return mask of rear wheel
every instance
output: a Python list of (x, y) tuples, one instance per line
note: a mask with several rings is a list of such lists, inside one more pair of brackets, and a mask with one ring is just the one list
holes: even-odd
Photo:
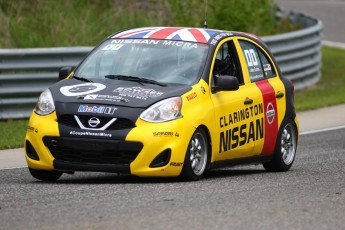
[(279, 132), (276, 143), (275, 150), (272, 161), (263, 164), (264, 168), (268, 171), (273, 171), (277, 172), (288, 171), (291, 167), (294, 161), (296, 153), (297, 145), (297, 130), (295, 124), (290, 120), (286, 121), (288, 122), (283, 123), (281, 130)]
[(55, 181), (59, 179), (61, 177), (62, 173), (63, 172), (54, 171), (40, 170), (29, 168), (30, 174), (35, 178), (42, 181)]
[(208, 163), (209, 159), (209, 147), (207, 135), (205, 133), (200, 127), (194, 133), (189, 143), (188, 148), (186, 152), (184, 163), (181, 176), (185, 179), (190, 181), (193, 180), (199, 180), (204, 174), (207, 168)]

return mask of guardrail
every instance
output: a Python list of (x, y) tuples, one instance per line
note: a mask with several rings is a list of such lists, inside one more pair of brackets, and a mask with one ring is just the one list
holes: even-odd
[[(76, 66), (87, 53), (91, 51), (92, 47), (66, 47), (62, 48), (13, 49), (0, 49), (0, 120), (11, 119), (28, 118), (35, 104), (40, 93), (46, 88), (57, 81), (59, 69), (66, 66)], [(285, 76), (293, 81), (296, 89), (301, 89), (317, 82), (321, 76), (320, 72), (321, 62), (321, 38), (322, 22), (297, 13), (291, 13), (289, 16), (292, 20), (303, 24), (303, 29), (294, 32), (264, 37), (263, 38), (275, 56), (284, 76)]]
[(295, 88), (297, 90), (305, 88), (316, 83), (321, 77), (321, 52), (322, 28), (323, 26), (321, 21), (312, 18), (299, 13), (289, 12), (288, 16), (293, 22), (297, 22), (301, 24), (303, 29), (293, 32), (264, 37), (262, 38), (273, 53), (284, 76), (288, 78), (294, 82)]

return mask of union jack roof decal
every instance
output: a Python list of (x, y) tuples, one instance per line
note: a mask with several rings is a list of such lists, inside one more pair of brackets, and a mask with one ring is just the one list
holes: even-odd
[(173, 27), (149, 27), (147, 28), (139, 28), (127, 30), (114, 35), (112, 38), (131, 38), (140, 39), (144, 38), (161, 39), (167, 39), (183, 41), (198, 42), (203, 43), (207, 43), (213, 35), (214, 35), (223, 31), (217, 30), (207, 29), (195, 28)]

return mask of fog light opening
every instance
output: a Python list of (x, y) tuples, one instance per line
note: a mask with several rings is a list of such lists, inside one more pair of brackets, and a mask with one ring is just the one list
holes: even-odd
[(151, 163), (149, 166), (151, 168), (155, 168), (164, 166), (168, 164), (170, 160), (171, 154), (171, 149), (167, 149), (165, 150), (155, 157), (155, 158)]
[(58, 146), (58, 140), (56, 139), (51, 139), (51, 146), (54, 147)]
[(28, 157), (34, 160), (40, 161), (38, 160), (40, 160), (38, 155), (31, 143), (27, 140), (26, 141), (26, 146), (25, 144), (26, 149), (26, 153)]

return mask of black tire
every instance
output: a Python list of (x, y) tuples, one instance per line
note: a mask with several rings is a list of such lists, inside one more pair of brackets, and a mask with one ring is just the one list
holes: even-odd
[(29, 168), (30, 174), (35, 178), (42, 181), (48, 181), (52, 182), (58, 180), (61, 176), (63, 174), (62, 172), (54, 171), (40, 170)]
[(288, 171), (291, 167), (294, 161), (296, 153), (298, 135), (296, 127), (293, 121), (289, 119), (288, 121), (283, 122), (279, 131), (277, 139), (274, 153), (272, 161), (263, 164), (264, 168), (268, 171), (273, 172), (281, 172)]
[(182, 171), (181, 176), (184, 180), (191, 181), (195, 181), (201, 179), (206, 171), (209, 163), (210, 155), (210, 151), (209, 142), (206, 134), (204, 130), (199, 127), (193, 134), (186, 151), (184, 163)]

